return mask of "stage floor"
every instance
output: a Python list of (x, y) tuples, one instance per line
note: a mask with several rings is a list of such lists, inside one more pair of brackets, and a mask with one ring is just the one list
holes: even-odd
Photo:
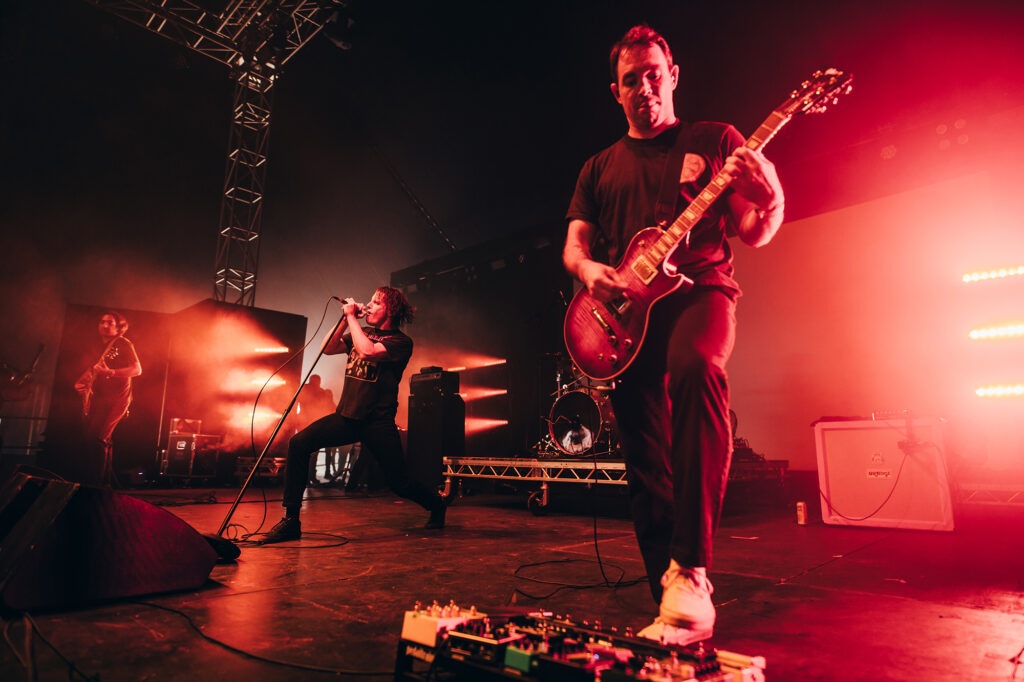
[[(542, 608), (578, 621), (600, 621), (603, 628), (643, 628), (655, 613), (619, 487), (564, 486), (539, 515), (526, 508), (527, 491), (497, 486), (470, 490), (449, 509), (448, 527), (438, 533), (421, 530), (427, 513), (388, 494), (349, 494), (328, 486), (311, 490), (303, 511), (303, 540), (267, 547), (243, 541), (238, 562), (216, 564), (205, 587), (182, 593), (149, 595), (83, 609), (35, 613), (34, 655), (39, 680), (69, 680), (69, 661), (85, 680), (129, 681), (380, 679), (392, 678), (404, 613), (418, 602), (449, 601), (487, 611)], [(981, 506), (958, 509), (956, 531), (942, 532), (826, 526), (812, 502), (809, 525), (797, 525), (791, 501), (761, 503), (731, 498), (717, 538), (715, 566), (710, 571), (719, 618), (712, 646), (766, 658), (768, 681), (831, 680), (1007, 680), (1024, 678), (1024, 666), (1013, 663), (1024, 645), (1024, 549), (1020, 511)], [(177, 488), (126, 492), (168, 510), (202, 533), (214, 533), (220, 526), (238, 490)], [(266, 530), (281, 517), (280, 487), (251, 488), (233, 515), (230, 536)], [(25, 619), (13, 616), (4, 620), (7, 646), (0, 647), (0, 680), (28, 679), (17, 657), (26, 655)]]

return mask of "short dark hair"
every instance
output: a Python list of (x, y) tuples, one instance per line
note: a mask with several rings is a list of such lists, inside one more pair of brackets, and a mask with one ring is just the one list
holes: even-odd
[(124, 315), (119, 312), (112, 310), (106, 310), (100, 314), (100, 320), (103, 317), (108, 315), (113, 317), (117, 325), (118, 332), (123, 335), (128, 330), (128, 322)]
[(413, 321), (415, 314), (415, 309), (409, 302), (406, 296), (401, 290), (388, 286), (382, 286), (377, 289), (386, 311), (387, 318), (392, 321), (395, 326), (401, 327), (408, 323)]
[(637, 47), (659, 46), (666, 56), (669, 67), (673, 65), (672, 53), (664, 37), (646, 24), (641, 24), (632, 27), (612, 46), (609, 57), (611, 81), (616, 83), (618, 79), (617, 68), (620, 56), (623, 51)]

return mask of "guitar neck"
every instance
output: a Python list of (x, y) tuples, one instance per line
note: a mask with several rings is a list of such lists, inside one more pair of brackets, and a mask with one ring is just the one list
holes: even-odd
[[(705, 215), (710, 206), (715, 202), (732, 182), (732, 177), (721, 169), (709, 183), (665, 231), (664, 235), (650, 248), (658, 263), (665, 259)], [(768, 143), (791, 118), (792, 114), (775, 110), (746, 141), (744, 146), (752, 150), (758, 150)]]

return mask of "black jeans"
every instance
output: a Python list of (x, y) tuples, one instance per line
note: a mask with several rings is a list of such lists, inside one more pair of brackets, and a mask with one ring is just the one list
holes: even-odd
[(82, 442), (83, 454), (74, 467), (76, 473), (74, 479), (83, 484), (98, 486), (114, 484), (112, 437), (117, 425), (127, 416), (130, 403), (129, 397), (117, 395), (112, 397), (94, 398), (88, 415), (84, 419)]
[(661, 601), (660, 577), (672, 559), (685, 566), (712, 566), (712, 540), (720, 519), (732, 453), (732, 436), (728, 411), (729, 391), (725, 367), (735, 341), (735, 298), (720, 289), (697, 288), (685, 294), (673, 294), (654, 305), (646, 340), (631, 367), (621, 375), (611, 398), (626, 463), (631, 510), (637, 539), (655, 601)]
[(309, 458), (322, 448), (339, 446), (360, 442), (363, 446), (361, 456), (365, 456), (369, 452), (381, 466), (391, 490), (399, 496), (417, 503), (428, 510), (435, 510), (443, 503), (437, 490), (413, 479), (409, 476), (398, 430), (393, 420), (353, 420), (336, 413), (331, 413), (317, 420), (293, 436), (289, 441), (287, 465), (285, 475), (283, 506), (297, 509), (300, 505), (308, 482)]

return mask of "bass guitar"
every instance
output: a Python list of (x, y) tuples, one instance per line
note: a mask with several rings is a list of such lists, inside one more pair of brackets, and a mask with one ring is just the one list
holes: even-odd
[[(651, 308), (658, 300), (675, 291), (692, 285), (692, 280), (675, 271), (668, 260), (678, 246), (730, 184), (733, 178), (721, 170), (668, 228), (648, 227), (638, 232), (631, 240), (616, 270), (626, 283), (626, 291), (608, 302), (599, 301), (584, 288), (579, 291), (569, 304), (564, 322), (565, 345), (573, 361), (582, 373), (595, 380), (609, 380), (618, 376), (629, 367), (645, 340)], [(781, 105), (775, 109), (746, 141), (745, 147), (759, 151), (796, 114), (823, 112), (851, 90), (852, 76), (834, 67), (815, 73)]]

